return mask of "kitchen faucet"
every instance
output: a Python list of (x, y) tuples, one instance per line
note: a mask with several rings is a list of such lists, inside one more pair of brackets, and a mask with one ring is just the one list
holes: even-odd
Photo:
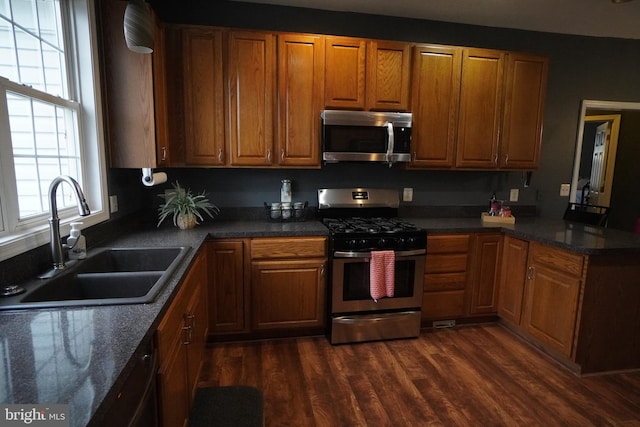
[(60, 221), (58, 216), (56, 194), (58, 186), (63, 182), (67, 182), (71, 186), (74, 191), (76, 196), (79, 215), (86, 216), (90, 214), (90, 211), (81, 188), (77, 181), (69, 176), (59, 176), (51, 182), (49, 189), (50, 215), (49, 221), (50, 233), (50, 245), (53, 262), (53, 269), (40, 278), (47, 278), (53, 276), (56, 272), (65, 268), (65, 258), (63, 249), (66, 249), (66, 245), (62, 245), (59, 226)]

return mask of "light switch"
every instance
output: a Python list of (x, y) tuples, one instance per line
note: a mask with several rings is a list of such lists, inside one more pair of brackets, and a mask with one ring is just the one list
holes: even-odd
[(560, 191), (560, 196), (565, 197), (566, 197), (570, 195), (570, 184), (561, 184)]
[(111, 195), (109, 197), (110, 213), (114, 213), (118, 212), (118, 200), (117, 195)]
[(403, 201), (407, 202), (411, 202), (413, 199), (413, 188), (404, 188), (403, 193)]

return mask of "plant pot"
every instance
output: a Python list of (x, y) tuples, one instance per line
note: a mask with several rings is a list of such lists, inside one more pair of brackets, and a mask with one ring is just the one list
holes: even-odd
[(195, 215), (191, 213), (187, 213), (189, 214), (184, 214), (178, 215), (176, 221), (179, 228), (184, 230), (185, 229), (190, 229), (194, 228), (197, 224), (197, 219)]

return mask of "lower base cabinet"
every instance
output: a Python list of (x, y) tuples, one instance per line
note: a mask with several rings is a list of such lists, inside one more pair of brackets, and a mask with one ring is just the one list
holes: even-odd
[(325, 237), (307, 237), (303, 238), (269, 238), (251, 239), (251, 290), (252, 302), (251, 315), (253, 331), (279, 330), (313, 330), (322, 331), (326, 323), (326, 259), (327, 242)]
[(440, 320), (460, 320), (480, 316), (494, 316), (497, 312), (498, 281), (503, 237), (501, 233), (464, 233), (460, 234), (428, 234), (422, 314), (423, 323)]
[(323, 236), (304, 237), (278, 237), (243, 239), (215, 239), (207, 242), (208, 260), (209, 313), (209, 339), (213, 341), (301, 335), (312, 333), (323, 333), (326, 324), (327, 278), (327, 238)]
[(471, 242), (471, 234), (430, 234), (427, 239), (427, 250), (425, 270), (422, 315), (423, 322), (446, 319), (454, 319), (466, 316), (466, 292), (468, 281), (469, 254)]
[(201, 368), (208, 327), (206, 296), (206, 250), (197, 255), (178, 292), (160, 323), (156, 332), (156, 341), (160, 363), (158, 374), (158, 394), (161, 425), (166, 426), (187, 426), (189, 412), (196, 389), (198, 376)]

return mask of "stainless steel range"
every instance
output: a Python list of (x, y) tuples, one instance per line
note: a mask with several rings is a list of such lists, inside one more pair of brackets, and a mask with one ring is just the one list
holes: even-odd
[(426, 232), (410, 223), (397, 217), (399, 204), (398, 190), (382, 189), (353, 188), (349, 189), (318, 189), (319, 213), (330, 232), (329, 246), (331, 275), (330, 292), (330, 340), (332, 344), (414, 337), (419, 336), (420, 328), (424, 269), (426, 249)]

